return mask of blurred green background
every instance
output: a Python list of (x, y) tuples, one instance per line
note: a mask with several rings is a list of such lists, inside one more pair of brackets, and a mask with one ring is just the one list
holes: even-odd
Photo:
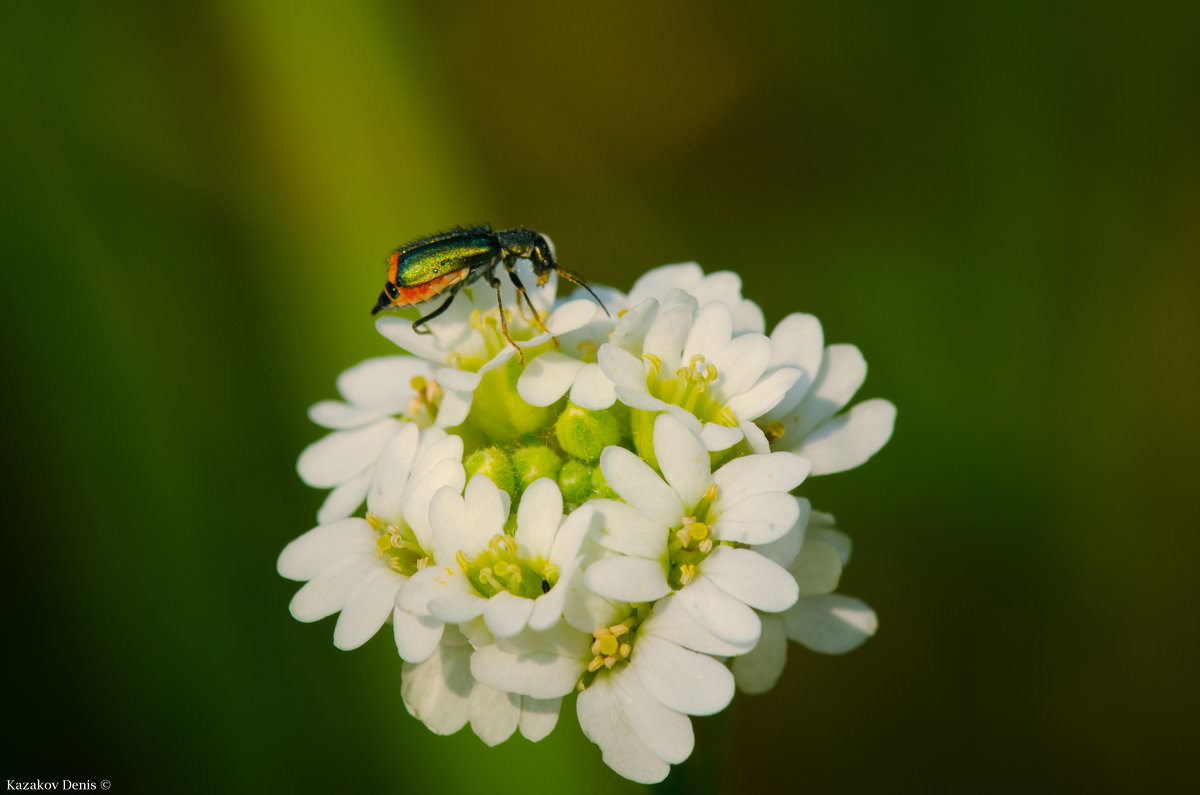
[(793, 647), (785, 679), (771, 695), (737, 698), (725, 721), (698, 720), (698, 752), (667, 788), (685, 792), (710, 775), (729, 794), (769, 786), (812, 792), (1160, 791), (1190, 770), (1200, 741), (1196, 487), (1200, 197), (1200, 16), (1183, 4), (1108, 14), (1087, 3), (895, 4), (877, 1), (821, 4), (561, 3), (4, 3), (0, 18), (3, 105), (5, 409), (5, 731), (0, 779), (110, 779), (120, 791), (640, 792), (608, 771), (567, 710), (553, 736), (537, 746), (518, 738), (489, 751), (468, 732), (439, 739), (403, 711), (396, 654), (386, 632), (350, 655), (331, 646), (332, 621), (304, 627), (286, 612), (296, 586), (274, 573), (278, 550), (311, 526), (323, 493), (303, 487), (293, 469), (299, 451), (322, 434), (304, 415), (349, 364), (390, 350), (366, 314), (382, 286), (383, 258), (398, 243), (462, 222), (533, 226), (552, 235), (564, 265), (625, 290), (647, 267), (689, 259), (738, 272), (772, 324), (793, 310), (817, 313), (831, 342), (856, 342), (872, 366), (862, 397), (887, 396), (900, 407), (895, 438), (867, 467), (805, 485), (817, 506), (835, 512), (858, 546), (841, 588), (876, 607), (880, 634), (852, 655), (829, 659)]

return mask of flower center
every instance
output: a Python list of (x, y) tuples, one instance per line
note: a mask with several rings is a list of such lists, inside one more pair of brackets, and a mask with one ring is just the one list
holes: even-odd
[(399, 573), (410, 577), (431, 563), (431, 557), (420, 546), (412, 530), (404, 523), (388, 523), (372, 513), (368, 512), (365, 517), (371, 527), (379, 534), (376, 540), (376, 556), (386, 561), (390, 568)]
[(443, 394), (443, 390), (436, 380), (428, 380), (422, 376), (416, 376), (411, 380), (410, 384), (415, 393), (408, 406), (408, 416), (422, 428), (426, 428), (434, 424)]
[(577, 689), (582, 692), (594, 681), (597, 675), (627, 662), (632, 652), (638, 628), (649, 611), (649, 604), (634, 605), (630, 614), (614, 625), (599, 627), (593, 632), (591, 650), (593, 657), (577, 683)]
[(717, 493), (717, 487), (715, 483), (710, 486), (691, 514), (683, 518), (680, 526), (673, 529), (668, 539), (668, 559), (669, 563), (668, 582), (672, 589), (679, 590), (690, 583), (698, 573), (698, 566), (712, 551), (716, 542), (711, 536), (709, 525), (712, 519), (709, 511)]
[(673, 375), (664, 375), (660, 358), (653, 354), (644, 354), (643, 358), (650, 364), (646, 379), (648, 393), (666, 403), (680, 406), (702, 422), (711, 422), (730, 427), (737, 426), (737, 419), (730, 410), (711, 395), (708, 388), (720, 378), (717, 368), (700, 355), (693, 356), (688, 365), (677, 369)]
[(503, 590), (520, 597), (534, 599), (549, 591), (558, 580), (559, 571), (557, 566), (542, 559), (529, 560), (517, 557), (517, 542), (512, 536), (503, 533), (494, 535), (489, 544), (489, 548), (469, 562), (464, 553), (458, 551), (456, 559), (460, 567), (478, 594), (488, 599)]

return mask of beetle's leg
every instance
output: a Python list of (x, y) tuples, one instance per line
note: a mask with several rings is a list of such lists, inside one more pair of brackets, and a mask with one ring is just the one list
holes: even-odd
[(426, 326), (429, 321), (439, 316), (447, 310), (461, 288), (461, 283), (452, 286), (446, 299), (440, 306), (430, 313), (419, 318), (412, 323), (412, 327), (413, 331), (419, 334), (431, 334), (429, 328), (419, 328)]
[(529, 320), (524, 314), (523, 300), (528, 307), (532, 314), (532, 322), (545, 333), (550, 333), (540, 318), (540, 314), (533, 304), (515, 271), (514, 262), (509, 260), (505, 260), (505, 267), (510, 280), (514, 286), (516, 293), (519, 311), (524, 319)]
[(520, 364), (524, 364), (523, 350), (512, 338), (509, 332), (506, 319), (506, 315), (503, 304), (501, 294), (501, 280), (492, 273), (488, 272), (488, 281), (495, 291), (499, 313), (501, 328), (504, 338), (516, 349), (518, 358)]

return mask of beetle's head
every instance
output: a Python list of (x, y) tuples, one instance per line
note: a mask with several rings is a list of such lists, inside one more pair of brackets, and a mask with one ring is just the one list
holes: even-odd
[(393, 307), (395, 298), (399, 295), (399, 291), (395, 283), (389, 281), (385, 286), (379, 297), (376, 305), (371, 312), (372, 315), (378, 314), (379, 312)]
[(553, 241), (547, 236), (538, 232), (530, 259), (536, 279), (537, 284), (541, 286), (545, 285), (551, 273), (557, 270)]

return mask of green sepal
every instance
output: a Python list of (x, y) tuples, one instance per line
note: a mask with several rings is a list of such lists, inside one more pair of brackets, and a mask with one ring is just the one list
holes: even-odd
[(554, 426), (555, 435), (560, 446), (567, 454), (582, 461), (593, 463), (597, 461), (605, 447), (618, 444), (622, 434), (621, 424), (616, 416), (608, 410), (598, 411), (588, 410), (569, 402), (560, 415)]
[(507, 492), (511, 496), (515, 497), (516, 478), (513, 465), (508, 456), (498, 447), (493, 446), (477, 450), (469, 455), (464, 462), (467, 480), (479, 473), (485, 474), (501, 490)]
[(517, 449), (512, 455), (512, 462), (515, 474), (517, 493), (522, 493), (531, 483), (544, 476), (556, 481), (563, 466), (563, 460), (550, 448), (543, 445), (537, 445)]

